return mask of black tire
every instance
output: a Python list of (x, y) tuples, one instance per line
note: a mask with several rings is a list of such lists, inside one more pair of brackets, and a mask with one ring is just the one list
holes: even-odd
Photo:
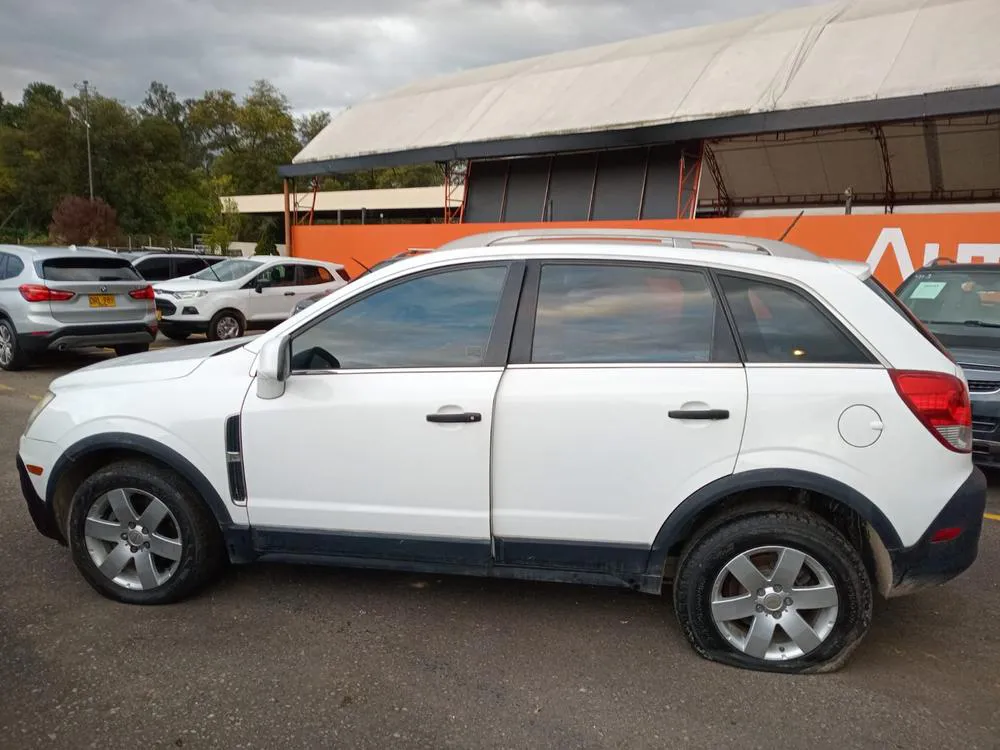
[(24, 369), (28, 363), (28, 358), (18, 343), (17, 335), (12, 323), (4, 318), (0, 318), (0, 346), (4, 346), (4, 351), (0, 351), (0, 369), (8, 371), (16, 371)]
[[(710, 526), (692, 540), (681, 555), (673, 588), (675, 612), (683, 630), (696, 652), (707, 659), (751, 670), (790, 673), (832, 672), (843, 665), (868, 631), (872, 619), (873, 596), (871, 582), (861, 555), (843, 535), (827, 521), (806, 510), (788, 508), (761, 511), (731, 518)], [(788, 547), (810, 556), (824, 568), (831, 578), (839, 599), (836, 618), (828, 635), (817, 646), (795, 658), (771, 660), (746, 654), (724, 636), (713, 618), (711, 602), (714, 583), (724, 567), (742, 553), (766, 546)]]
[[(246, 324), (241, 314), (233, 310), (222, 310), (215, 314), (211, 320), (208, 328), (207, 335), (208, 340), (214, 341), (239, 338), (243, 336), (246, 328)], [(220, 331), (220, 327), (225, 328), (230, 328), (233, 320), (235, 323), (235, 335), (223, 335), (224, 331)]]
[[(74, 563), (90, 585), (104, 596), (123, 603), (154, 605), (176, 602), (193, 594), (215, 578), (224, 562), (224, 547), (217, 521), (192, 488), (180, 477), (168, 469), (139, 460), (127, 460), (108, 465), (82, 482), (72, 499), (67, 534)], [(120, 585), (100, 571), (88, 548), (85, 532), (89, 512), (106, 493), (126, 488), (149, 494), (163, 503), (171, 513), (181, 542), (181, 552), (173, 574), (159, 585), (143, 590)], [(141, 494), (133, 503), (135, 508), (142, 499)]]
[(191, 333), (187, 331), (161, 327), (160, 332), (167, 338), (176, 341), (182, 341), (188, 339)]
[(150, 348), (150, 344), (123, 344), (112, 347), (117, 357), (118, 356), (126, 356), (148, 352)]

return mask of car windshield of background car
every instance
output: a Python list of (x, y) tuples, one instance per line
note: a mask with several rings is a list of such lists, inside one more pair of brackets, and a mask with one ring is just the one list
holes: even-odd
[(1000, 271), (922, 270), (912, 275), (899, 291), (899, 298), (920, 320), (929, 325), (958, 324), (989, 327), (1000, 327)]
[(230, 259), (210, 266), (204, 270), (191, 276), (192, 279), (215, 281), (233, 281), (239, 279), (257, 269), (260, 264), (255, 261), (244, 259)]

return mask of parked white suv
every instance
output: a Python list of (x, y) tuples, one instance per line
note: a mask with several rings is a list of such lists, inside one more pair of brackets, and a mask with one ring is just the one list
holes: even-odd
[(40, 533), (68, 544), (80, 572), (100, 593), (125, 603), (175, 602), (210, 581), (224, 561), (277, 560), (619, 586), (657, 595), (670, 579), (677, 617), (698, 654), (738, 666), (784, 672), (827, 671), (843, 663), (870, 626), (874, 590), (891, 597), (959, 575), (976, 558), (985, 504), (985, 478), (971, 463), (969, 394), (958, 367), (860, 264), (829, 263), (780, 242), (647, 232), (650, 241), (588, 242), (550, 237), (479, 238), (479, 247), (426, 253), (368, 274), (258, 338), (160, 351), (97, 364), (56, 380), (21, 438), (18, 465), (27, 504)]
[(192, 275), (158, 283), (154, 286), (156, 310), (161, 332), (170, 339), (183, 340), (193, 333), (207, 333), (209, 340), (221, 340), (241, 337), (249, 329), (269, 327), (290, 317), (297, 302), (305, 297), (344, 286), (350, 279), (342, 265), (296, 258), (256, 257), (232, 258), (212, 265)]

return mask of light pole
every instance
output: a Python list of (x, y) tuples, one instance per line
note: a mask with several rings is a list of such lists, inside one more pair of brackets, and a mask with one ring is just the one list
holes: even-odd
[(91, 203), (94, 199), (93, 176), (90, 133), (89, 110), (89, 82), (85, 80), (80, 84), (74, 84), (74, 88), (81, 92), (83, 101), (83, 119), (85, 128), (87, 151), (88, 171), (89, 193)]

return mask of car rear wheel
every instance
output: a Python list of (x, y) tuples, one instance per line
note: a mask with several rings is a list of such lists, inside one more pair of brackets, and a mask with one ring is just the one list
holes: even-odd
[(680, 558), (674, 586), (674, 606), (683, 630), (697, 652), (707, 658), (740, 667), (764, 671), (801, 673), (834, 671), (845, 663), (870, 627), (873, 601), (871, 583), (860, 554), (838, 530), (821, 518), (803, 509), (756, 512), (728, 520), (711, 527), (691, 542)]
[(20, 347), (12, 324), (4, 319), (0, 319), (0, 369), (14, 371), (22, 369), (27, 363), (27, 359)]
[(209, 325), (208, 339), (214, 341), (239, 338), (243, 336), (245, 329), (245, 325), (241, 316), (237, 312), (225, 310), (216, 314), (212, 319)]
[(178, 476), (166, 469), (140, 461), (125, 461), (110, 465), (85, 480), (73, 496), (68, 527), (68, 539), (74, 562), (89, 584), (103, 595), (121, 602), (135, 604), (166, 604), (191, 595), (213, 578), (222, 564), (224, 551), (217, 522), (192, 489)]

